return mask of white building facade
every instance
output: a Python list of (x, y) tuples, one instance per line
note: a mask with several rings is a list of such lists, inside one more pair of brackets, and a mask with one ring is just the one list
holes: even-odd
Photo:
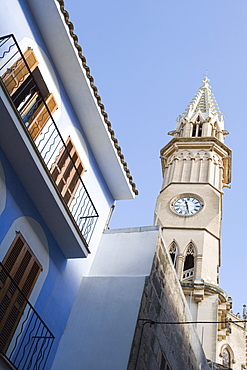
[(229, 134), (224, 127), (224, 118), (211, 91), (209, 80), (206, 76), (202, 85), (184, 113), (178, 117), (175, 131), (168, 132), (174, 137), (161, 151), (161, 157), (163, 176), (162, 188), (156, 204), (155, 217), (162, 228), (165, 242), (169, 250), (191, 312), (204, 348), (207, 359), (235, 370), (245, 368), (246, 364), (246, 336), (245, 323), (241, 322), (241, 318), (234, 316), (231, 311), (231, 298), (218, 286), (219, 278), (221, 239), (223, 188), (228, 187), (231, 180), (231, 151), (224, 143), (225, 136)]

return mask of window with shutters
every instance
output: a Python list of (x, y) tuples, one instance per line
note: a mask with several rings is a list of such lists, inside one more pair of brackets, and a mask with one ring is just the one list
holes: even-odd
[(72, 142), (70, 136), (66, 143), (66, 147), (63, 147), (60, 153), (51, 169), (51, 174), (66, 204), (69, 205), (71, 202), (79, 184), (80, 178), (84, 172), (84, 168), (81, 161), (79, 156)]
[(31, 249), (26, 242), (21, 233), (18, 232), (14, 240), (2, 262), (2, 266), (0, 270), (0, 352), (5, 353), (24, 310), (26, 305), (26, 299), (28, 299), (31, 293), (39, 275), (42, 269), (43, 268)]
[[(19, 59), (12, 64), (10, 68), (8, 68), (6, 72), (2, 75), (2, 79), (11, 97), (13, 95), (29, 76), (29, 72), (27, 67), (22, 57), (19, 58)], [(32, 72), (38, 65), (38, 61), (33, 51), (33, 49), (29, 48), (23, 53), (23, 55), (31, 71)]]
[(32, 74), (31, 75), (22, 57), (13, 63), (1, 77), (16, 107), (28, 129), (34, 141), (50, 118), (49, 111), (52, 115), (58, 107), (55, 99), (52, 93), (50, 93), (38, 67), (38, 61), (32, 48), (28, 48), (23, 54), (29, 68)]
[(49, 111), (52, 113), (56, 110), (57, 106), (56, 102), (54, 98), (53, 94), (49, 93), (43, 100), (39, 93), (35, 92), (34, 94), (31, 94), (27, 102), (21, 110), (20, 112), (22, 117), (24, 121), (27, 125), (30, 133), (34, 141), (35, 140), (45, 125), (48, 121), (50, 117)]

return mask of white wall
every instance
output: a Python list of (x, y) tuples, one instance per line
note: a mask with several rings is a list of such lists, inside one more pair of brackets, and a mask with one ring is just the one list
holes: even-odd
[(77, 370), (85, 369), (106, 370), (126, 369), (132, 343), (146, 276), (150, 274), (159, 231), (158, 227), (148, 227), (130, 229), (108, 230), (103, 236), (89, 275), (82, 279), (82, 283), (54, 361), (52, 369), (57, 370), (63, 368)]

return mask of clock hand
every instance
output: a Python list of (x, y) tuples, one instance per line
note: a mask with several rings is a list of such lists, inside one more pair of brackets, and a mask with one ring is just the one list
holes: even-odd
[(188, 213), (189, 215), (189, 210), (188, 203), (189, 202), (185, 201), (186, 207)]

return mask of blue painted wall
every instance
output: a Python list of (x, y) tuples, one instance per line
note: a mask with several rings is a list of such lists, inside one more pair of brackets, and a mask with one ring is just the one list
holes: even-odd
[[(29, 217), (35, 220), (41, 227), (46, 237), (49, 249), (49, 267), (47, 275), (34, 306), (38, 313), (55, 336), (55, 340), (47, 365), (47, 370), (51, 367), (59, 342), (69, 317), (72, 307), (74, 301), (79, 288), (85, 267), (88, 263), (87, 259), (74, 259), (67, 260), (62, 253), (60, 248), (29, 196), (2, 150), (0, 149), (0, 161), (3, 167), (7, 191), (6, 196), (6, 205), (4, 210), (0, 216), (0, 243), (2, 243), (14, 221), (21, 217)], [(98, 196), (94, 197), (93, 201), (99, 213), (99, 218), (103, 213), (103, 220), (100, 221), (101, 226), (94, 230), (100, 236), (102, 232), (102, 226), (105, 222), (110, 208), (114, 201), (112, 196), (96, 162), (80, 124), (70, 102), (41, 36), (28, 7), (25, 0), (11, 0), (4, 3), (4, 11), (0, 17), (0, 35), (14, 34), (18, 42), (27, 37), (33, 40), (42, 48), (54, 69), (54, 73), (56, 77), (61, 100), (60, 107), (61, 113), (57, 122), (61, 132), (69, 126), (75, 127), (82, 136), (87, 148), (90, 175), (87, 181), (86, 186), (90, 195), (90, 189), (95, 190), (100, 189)], [(98, 246), (94, 245), (94, 253)], [(0, 254), (5, 255), (7, 250)]]
[(44, 222), (24, 188), (19, 180), (1, 149), (0, 150), (0, 160), (3, 167), (7, 189), (6, 200), (6, 206), (0, 217), (0, 240), (1, 244), (14, 220), (23, 216), (27, 216), (36, 220), (42, 228), (48, 241), (50, 262), (48, 274), (35, 304), (35, 308), (39, 314), (56, 338), (52, 350), (47, 367), (50, 367), (62, 334), (67, 321), (77, 292), (82, 278), (75, 274), (75, 270), (79, 270), (82, 260), (78, 259), (72, 260), (66, 260), (47, 226)]
[[(99, 183), (110, 208), (114, 201), (112, 196), (96, 162), (86, 137), (79, 122), (59, 76), (41, 35), (33, 18), (29, 8), (25, 0), (11, 0), (11, 2), (6, 2), (4, 15), (0, 16), (0, 35), (3, 36), (9, 34), (14, 34), (19, 44), (24, 38), (29, 38), (35, 41), (37, 44), (43, 51), (51, 64), (56, 79), (55, 84), (58, 83), (58, 87), (61, 101), (59, 108), (61, 111), (61, 115), (56, 123), (58, 126), (61, 133), (66, 127), (71, 126), (75, 127), (81, 134), (86, 144), (88, 152), (88, 157), (90, 165), (90, 174), (88, 188), (95, 185), (95, 181)], [(93, 199), (94, 203), (98, 201)], [(46, 80), (46, 76), (42, 77)], [(96, 131), (94, 135), (98, 135)]]

